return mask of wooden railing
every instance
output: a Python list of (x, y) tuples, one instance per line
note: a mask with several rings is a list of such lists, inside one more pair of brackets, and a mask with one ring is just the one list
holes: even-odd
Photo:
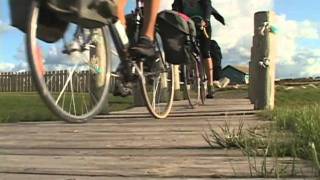
[(35, 87), (33, 82), (32, 81), (31, 75), (30, 72), (4, 72), (0, 73), (0, 92), (28, 92), (35, 91)]
[[(32, 79), (31, 72), (0, 72), (0, 92), (31, 92), (36, 91), (35, 85)], [(68, 71), (50, 71), (45, 74), (45, 81), (50, 91), (61, 91), (66, 83), (68, 76)], [(89, 71), (82, 71), (73, 76), (72, 83), (75, 92), (84, 92), (89, 88), (90, 84), (90, 76)], [(114, 78), (111, 78), (110, 87), (113, 87)], [(70, 91), (70, 86), (67, 86), (67, 91)]]

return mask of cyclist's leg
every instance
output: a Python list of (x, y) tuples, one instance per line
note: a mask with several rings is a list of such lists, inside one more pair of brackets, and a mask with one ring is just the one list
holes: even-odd
[(127, 4), (128, 0), (118, 0), (118, 7), (117, 12), (118, 10), (117, 14), (118, 12), (118, 17), (120, 21), (122, 24), (122, 25), (126, 26), (125, 12), (125, 8)]
[(213, 81), (213, 64), (212, 59), (210, 53), (210, 47), (211, 31), (211, 27), (209, 26), (205, 28), (209, 36), (209, 38), (207, 37), (203, 34), (200, 35), (200, 47), (203, 59), (205, 66), (205, 72), (207, 76), (207, 83), (208, 93), (207, 98), (213, 98), (214, 94)]
[(204, 58), (205, 66), (205, 70), (207, 77), (207, 92), (208, 90), (207, 98), (213, 98), (215, 91), (214, 93), (213, 78), (213, 65), (211, 57), (207, 58)]
[(151, 41), (152, 40), (154, 39), (154, 35), (156, 20), (157, 15), (160, 4), (160, 0), (148, 0), (144, 2), (145, 9), (144, 10), (145, 15), (144, 16), (143, 28), (142, 29), (141, 35), (144, 36), (148, 37)]
[(144, 18), (143, 25), (138, 42), (131, 49), (132, 53), (139, 55), (146, 56), (154, 56), (155, 52), (153, 43), (154, 37), (155, 28), (156, 20), (157, 15), (160, 4), (160, 0), (149, 0), (144, 2)]

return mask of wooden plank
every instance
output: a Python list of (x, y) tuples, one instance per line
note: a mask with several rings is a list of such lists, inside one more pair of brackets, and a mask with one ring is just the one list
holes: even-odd
[(145, 157), (152, 156), (190, 156), (188, 157), (197, 156), (217, 156), (232, 157), (243, 156), (243, 154), (240, 150), (234, 149), (223, 149), (201, 148), (177, 149), (140, 149), (142, 148), (137, 149), (133, 148), (127, 149), (110, 149), (112, 148), (107, 149), (103, 148), (103, 149), (48, 149), (6, 149), (0, 148), (0, 155), (27, 155), (50, 156), (147, 156)]
[(24, 126), (28, 127), (35, 126), (58, 126), (75, 127), (79, 126), (84, 127), (89, 126), (95, 126), (99, 124), (104, 125), (127, 124), (153, 124), (151, 125), (158, 124), (172, 124), (176, 123), (180, 124), (191, 123), (195, 124), (199, 122), (213, 122), (211, 123), (230, 120), (230, 121), (249, 120), (247, 121), (254, 120), (261, 120), (261, 118), (254, 115), (243, 115), (231, 116), (225, 115), (227, 116), (203, 116), (196, 119), (193, 117), (185, 116), (187, 117), (170, 117), (166, 119), (158, 120), (160, 119), (155, 119), (150, 116), (146, 118), (135, 118), (131, 114), (132, 119), (128, 119), (126, 115), (123, 119), (121, 116), (99, 116), (102, 117), (107, 117), (102, 119), (94, 119), (87, 123), (83, 124), (74, 124), (66, 123), (62, 121), (57, 121), (35, 122), (30, 122), (8, 123), (4, 123), (0, 124), (0, 129), (7, 127), (20, 127)]
[[(187, 117), (194, 116), (192, 117), (211, 116), (230, 116), (249, 115), (255, 114), (261, 111), (235, 110), (224, 111), (218, 110), (214, 110), (216, 111), (209, 111), (195, 112), (189, 111), (191, 112), (183, 111), (179, 112), (175, 111), (176, 112), (171, 112), (168, 117), (167, 120), (171, 118), (171, 117), (175, 118), (176, 117)], [(96, 119), (115, 118), (133, 118), (131, 119), (138, 118), (147, 118), (152, 116), (149, 113), (145, 112), (128, 112), (126, 113), (111, 113), (111, 115), (100, 115), (96, 116)]]
[[(0, 173), (0, 180), (33, 180), (37, 179), (46, 180), (164, 180), (162, 179), (169, 180), (184, 180), (187, 178), (185, 177), (166, 178), (156, 177), (125, 177), (105, 176), (83, 176), (63, 175), (45, 175), (35, 174), (37, 175), (31, 174), (16, 174)], [(193, 180), (211, 180), (214, 178), (201, 178), (191, 177), (193, 178), (188, 178), (186, 179)], [(305, 177), (303, 178), (289, 178), (292, 180), (299, 180), (303, 179), (310, 180), (315, 180), (318, 178), (313, 178)], [(262, 180), (266, 178), (257, 178), (251, 177), (250, 176), (250, 180)], [(249, 179), (249, 178), (231, 178), (234, 180), (240, 180)], [(277, 178), (267, 178), (270, 180), (277, 180)]]
[(113, 137), (97, 138), (75, 139), (67, 139), (51, 137), (51, 138), (41, 140), (31, 139), (20, 139), (9, 141), (0, 141), (0, 148), (77, 148), (81, 149), (86, 148), (95, 148), (93, 149), (102, 148), (203, 148), (203, 147), (207, 148), (208, 144), (204, 140), (201, 134), (197, 136), (191, 135), (175, 136), (166, 136), (164, 137), (160, 135), (154, 136), (147, 136), (149, 135), (141, 136), (131, 136), (125, 135), (129, 138)]
[(8, 133), (29, 133), (33, 134), (46, 133), (55, 133), (53, 132), (62, 133), (64, 132), (69, 133), (74, 133), (75, 131), (79, 133), (83, 132), (87, 133), (94, 132), (102, 133), (107, 132), (149, 132), (176, 131), (180, 132), (187, 131), (195, 131), (207, 129), (211, 126), (214, 128), (221, 126), (223, 126), (227, 123), (232, 127), (238, 127), (242, 119), (246, 127), (247, 126), (254, 127), (261, 124), (262, 125), (270, 123), (269, 121), (260, 121), (257, 119), (245, 120), (240, 118), (238, 119), (229, 118), (221, 119), (214, 121), (203, 118), (198, 120), (198, 122), (185, 120), (186, 121), (177, 121), (173, 122), (169, 121), (151, 121), (147, 122), (145, 121), (135, 121), (129, 122), (125, 121), (121, 121), (109, 123), (107, 121), (98, 123), (87, 124), (83, 125), (75, 124), (64, 124), (63, 122), (54, 124), (42, 124), (44, 125), (36, 124), (23, 124), (15, 126), (10, 125), (4, 126), (0, 126), (0, 134), (4, 135)]
[[(253, 106), (251, 105), (226, 105), (206, 106), (200, 107), (195, 109), (191, 109), (186, 103), (184, 106), (178, 107), (175, 104), (174, 107), (172, 109), (170, 114), (173, 114), (181, 112), (188, 112), (192, 113), (205, 112), (228, 112), (232, 113), (234, 111), (246, 111), (259, 112), (257, 111), (253, 111)], [(139, 108), (135, 108), (128, 110), (117, 112), (113, 112), (110, 114), (124, 114), (129, 115), (131, 114), (136, 115), (134, 114), (148, 113), (148, 112), (145, 107), (141, 107)]]
[[(77, 136), (94, 134), (92, 135), (101, 135), (99, 136), (105, 135), (107, 136), (113, 134), (119, 135), (122, 134), (126, 135), (135, 133), (136, 134), (150, 134), (173, 133), (171, 134), (178, 133), (194, 133), (205, 132), (211, 129), (218, 130), (222, 127), (225, 127), (225, 122), (220, 122), (222, 123), (217, 123), (213, 124), (205, 123), (197, 125), (178, 125), (174, 126), (164, 125), (159, 125), (154, 127), (151, 125), (146, 125), (140, 126), (136, 125), (130, 126), (125, 124), (117, 126), (100, 126), (101, 128), (99, 130), (99, 126), (83, 127), (79, 127), (81, 126), (76, 127), (68, 126), (64, 128), (55, 127), (51, 129), (47, 128), (29, 127), (31, 128), (24, 127), (20, 127), (16, 129), (12, 128), (8, 128), (1, 131), (1, 138), (5, 138), (6, 136), (25, 135), (31, 136), (34, 135), (42, 136), (49, 135), (65, 134), (66, 135), (77, 135)], [(244, 124), (243, 128), (267, 127), (270, 124), (267, 122), (262, 122), (260, 123), (256, 121), (250, 121), (250, 123)], [(231, 122), (227, 124), (231, 129), (240, 127), (238, 122)]]
[[(93, 130), (79, 129), (59, 130), (46, 132), (46, 131), (39, 132), (35, 131), (31, 132), (11, 133), (5, 133), (1, 134), (0, 140), (8, 141), (17, 140), (24, 140), (22, 139), (31, 140), (48, 140), (56, 138), (56, 139), (71, 140), (88, 140), (92, 139), (99, 140), (109, 139), (107, 140), (116, 139), (125, 139), (129, 136), (131, 136), (127, 139), (134, 138), (147, 137), (148, 139), (160, 137), (167, 138), (183, 136), (197, 136), (202, 135), (205, 133), (210, 133), (211, 129), (221, 133), (221, 128), (217, 126), (209, 128), (208, 126), (198, 127), (191, 127), (165, 128), (158, 128), (154, 130), (153, 128), (137, 128), (125, 129), (121, 128), (104, 130)], [(238, 129), (238, 126), (229, 126), (230, 130), (234, 129)], [(252, 125), (244, 125), (243, 128), (247, 128)]]
[[(165, 120), (158, 120), (151, 118), (145, 108), (136, 109), (126, 112), (118, 112), (108, 116), (99, 116), (88, 124), (69, 124), (62, 122), (48, 122), (5, 124), (0, 125), (0, 179), (62, 179), (120, 179), (124, 178), (139, 179), (149, 179), (168, 178), (173, 180), (182, 178), (203, 179), (209, 179), (215, 177), (236, 178), (251, 178), (248, 160), (239, 150), (225, 150), (218, 146), (214, 149), (210, 149), (208, 145), (204, 140), (202, 135), (210, 130), (209, 123), (213, 129), (219, 132), (219, 126), (224, 126), (227, 120), (231, 129), (239, 127), (240, 121), (244, 121), (244, 129), (257, 126), (266, 126), (272, 122), (261, 120), (252, 109), (252, 105), (248, 104), (248, 100), (239, 99), (234, 101), (228, 101), (229, 105), (220, 100), (207, 102), (211, 105), (200, 107), (196, 109), (184, 109), (186, 105), (180, 102), (175, 106), (173, 116)], [(298, 171), (298, 177), (312, 177), (313, 173), (310, 162), (299, 160), (294, 164)], [(282, 165), (290, 167), (292, 163), (291, 158), (284, 158), (279, 160)], [(262, 164), (263, 158), (257, 156), (258, 169)], [(268, 168), (272, 167), (273, 158), (268, 158)], [(259, 173), (253, 171), (253, 177), (260, 177)], [(286, 169), (290, 178), (291, 168)], [(236, 105), (237, 101), (242, 104)]]
[[(201, 157), (190, 157), (156, 156), (149, 157), (137, 156), (117, 156), (115, 157), (101, 156), (33, 156), (0, 155), (0, 169), (0, 173), (17, 173), (40, 174), (69, 175), (81, 175), (104, 176), (137, 177), (200, 177), (206, 178), (213, 177), (251, 177), (249, 166), (249, 164), (246, 157), (219, 157), (215, 156)], [(311, 164), (306, 161), (300, 160), (295, 161), (295, 168), (300, 170), (296, 172), (298, 176), (306, 177), (314, 175), (311, 169)], [(283, 158), (278, 160), (280, 166), (290, 166), (285, 170), (290, 177), (292, 158)], [(273, 158), (267, 158), (267, 168), (269, 169), (273, 167)], [(262, 164), (263, 158), (256, 158), (257, 169), (260, 169)], [(259, 176), (259, 173), (253, 172), (251, 173), (255, 176)]]

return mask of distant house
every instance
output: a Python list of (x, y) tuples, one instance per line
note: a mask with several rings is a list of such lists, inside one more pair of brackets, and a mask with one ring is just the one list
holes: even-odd
[(224, 67), (222, 71), (223, 77), (226, 77), (230, 79), (230, 83), (233, 84), (248, 84), (249, 82), (249, 67), (247, 66), (237, 66), (229, 65), (225, 67)]

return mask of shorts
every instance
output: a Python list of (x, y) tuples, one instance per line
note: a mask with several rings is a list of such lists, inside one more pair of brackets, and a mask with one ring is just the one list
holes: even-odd
[(200, 50), (201, 52), (202, 58), (209, 58), (211, 57), (210, 52), (211, 35), (211, 25), (208, 25), (206, 28), (206, 32), (207, 32), (209, 37), (206, 37), (204, 33), (202, 31), (199, 35)]

